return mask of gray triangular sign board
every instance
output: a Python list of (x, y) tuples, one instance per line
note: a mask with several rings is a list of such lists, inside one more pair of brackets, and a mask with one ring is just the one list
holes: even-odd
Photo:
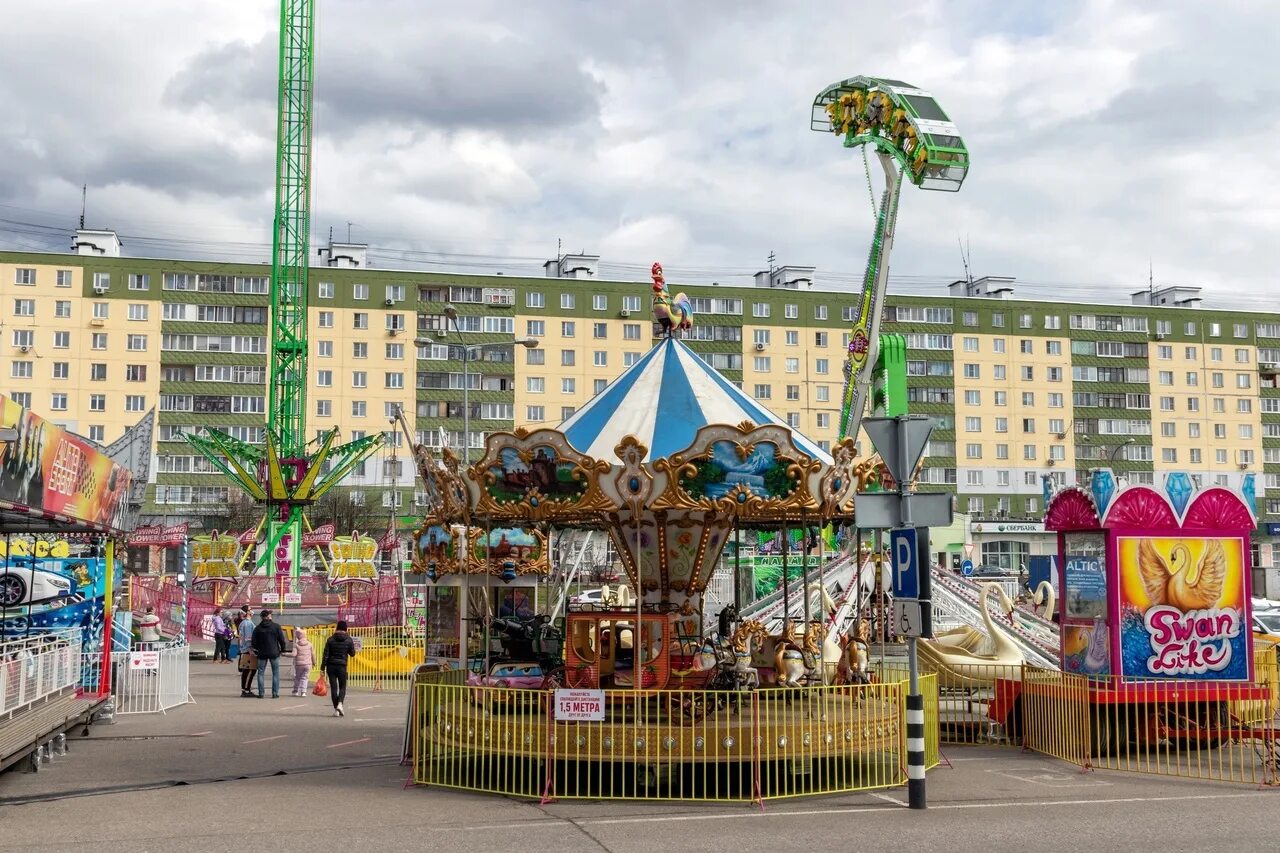
[[(864, 418), (862, 425), (875, 449), (881, 457), (889, 472), (896, 482), (904, 485), (910, 481), (910, 476), (918, 464), (933, 428), (933, 420), (927, 416), (908, 416), (900, 418), (882, 418), (878, 417)], [(899, 437), (905, 438), (908, 466), (906, 472), (902, 471), (902, 455)]]

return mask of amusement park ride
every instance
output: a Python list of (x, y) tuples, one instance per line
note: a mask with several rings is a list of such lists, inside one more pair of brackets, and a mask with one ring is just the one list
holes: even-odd
[[(702, 596), (727, 544), (751, 530), (787, 531), (853, 522), (855, 491), (884, 476), (874, 461), (855, 460), (854, 440), (874, 377), (880, 378), (874, 407), (881, 412), (905, 408), (905, 363), (900, 339), (881, 347), (876, 339), (902, 176), (925, 189), (958, 189), (968, 168), (967, 154), (955, 129), (928, 94), (900, 82), (860, 76), (828, 87), (814, 101), (826, 131), (841, 134), (845, 145), (875, 147), (887, 179), (850, 344), (841, 439), (829, 454), (722, 377), (677, 337), (694, 322), (687, 298), (669, 291), (660, 264), (653, 265), (653, 318), (662, 335), (651, 350), (558, 428), (490, 434), (483, 459), (465, 470), (451, 450), (414, 449), (432, 506), (415, 538), (414, 563), (438, 584), (480, 573), (509, 581), (548, 570), (542, 548), (554, 528), (604, 528), (620, 556), (635, 601), (623, 595), (590, 607), (570, 608), (563, 627), (492, 616), (493, 603), (459, 621), (479, 619), (502, 634), (500, 653), (484, 642), (469, 656), (469, 684), (478, 690), (529, 687), (601, 690), (611, 713), (687, 726), (723, 714), (734, 731), (719, 748), (707, 743), (703, 760), (725, 760), (733, 743), (749, 738), (750, 719), (730, 697), (762, 686), (781, 696), (797, 689), (866, 682), (870, 678), (865, 623), (840, 635), (810, 603), (808, 563), (803, 561), (804, 622), (785, 617), (779, 634), (726, 606), (710, 631), (702, 625)], [(846, 692), (808, 697), (823, 706), (809, 736), (847, 743), (851, 754), (882, 749), (899, 737), (896, 709), (876, 702), (856, 710), (870, 723), (848, 728), (857, 700)], [(463, 719), (443, 711), (435, 735), (444, 744), (468, 727)], [(531, 542), (527, 554), (494, 560), (494, 542)], [(785, 710), (771, 716), (784, 728), (793, 722)], [(608, 745), (592, 742), (585, 747), (603, 756)], [(666, 691), (681, 698), (662, 703), (654, 694)]]
[(257, 531), (267, 530), (259, 562), (268, 575), (295, 576), (300, 570), (305, 510), (377, 449), (383, 440), (381, 432), (340, 445), (336, 426), (308, 442), (306, 424), (308, 370), (308, 282), (311, 214), (311, 158), (315, 0), (282, 0), (279, 57), (278, 128), (270, 310), (268, 418), (264, 448), (239, 440), (221, 430), (206, 428), (203, 435), (183, 434), (190, 444), (236, 485), (263, 507), (264, 514)]

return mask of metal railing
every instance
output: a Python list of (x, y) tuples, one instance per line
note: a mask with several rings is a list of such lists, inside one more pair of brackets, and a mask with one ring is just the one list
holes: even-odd
[[(404, 692), (408, 690), (413, 671), (425, 658), (423, 633), (401, 626), (351, 627), (347, 633), (357, 642), (358, 652), (348, 663), (349, 689)], [(334, 624), (307, 628), (308, 641), (314, 646), (316, 660), (308, 677), (313, 684), (320, 674), (319, 662), (325, 643), (335, 630)]]
[(128, 651), (113, 652), (111, 685), (117, 714), (162, 713), (170, 709), (193, 701), (189, 691), (189, 661), (190, 647), (183, 643), (140, 644)]
[(554, 691), (477, 687), (459, 684), (456, 671), (420, 675), (412, 707), (414, 741), (410, 750), (415, 783), (534, 798), (555, 798), (750, 801), (881, 788), (903, 784), (905, 751), (904, 684), (897, 682), (852, 686), (764, 689), (748, 692), (692, 690), (607, 691), (604, 695), (603, 721), (594, 722), (557, 720)]
[(46, 700), (78, 687), (81, 680), (81, 634), (79, 628), (43, 633), (20, 639), (0, 642), (0, 720)]

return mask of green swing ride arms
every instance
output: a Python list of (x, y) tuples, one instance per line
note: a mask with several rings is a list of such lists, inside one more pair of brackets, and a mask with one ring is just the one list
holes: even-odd
[(886, 176), (860, 295), (855, 305), (845, 368), (846, 386), (841, 409), (839, 437), (856, 436), (869, 396), (878, 413), (890, 416), (906, 413), (905, 341), (897, 336), (880, 336), (879, 332), (897, 216), (900, 191), (904, 179), (925, 190), (958, 191), (968, 171), (970, 156), (955, 126), (930, 94), (902, 81), (858, 76), (827, 86), (814, 99), (810, 129), (840, 136), (845, 147), (873, 148)]

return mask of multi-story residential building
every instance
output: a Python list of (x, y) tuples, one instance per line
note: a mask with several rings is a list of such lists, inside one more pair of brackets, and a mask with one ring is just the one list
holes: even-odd
[[(1044, 479), (1063, 485), (1085, 481), (1091, 468), (1108, 465), (1131, 482), (1155, 482), (1170, 470), (1188, 471), (1205, 483), (1237, 485), (1246, 471), (1259, 475), (1260, 523), (1255, 556), (1264, 567), (1280, 563), (1280, 460), (1280, 314), (1204, 308), (1194, 288), (1142, 291), (1121, 305), (1019, 300), (1012, 279), (988, 278), (956, 284), (939, 296), (889, 296), (882, 330), (907, 336), (910, 408), (937, 419), (921, 487), (953, 490), (965, 520), (934, 537), (935, 548), (1013, 566), (1054, 547), (1040, 525)], [(564, 255), (535, 277), (368, 269), (363, 245), (330, 245), (311, 277), (310, 423), (317, 431), (337, 424), (347, 438), (378, 429), (390, 435), (389, 447), (348, 480), (345, 491), (375, 514), (414, 511), (414, 473), (389, 420), (402, 405), (422, 443), (463, 447), (463, 383), (468, 383), (472, 459), (491, 430), (557, 425), (645, 352), (657, 334), (650, 319), (649, 282), (601, 281), (595, 256)], [(177, 516), (227, 505), (229, 487), (182, 441), (181, 434), (211, 424), (249, 441), (261, 441), (265, 409), (268, 271), (265, 265), (124, 257), (111, 232), (79, 232), (73, 254), (0, 253), (0, 299), (6, 324), (0, 344), (0, 371), (7, 394), (95, 441), (111, 442), (152, 407), (157, 408), (156, 463), (145, 514)], [(757, 275), (754, 286), (681, 285), (693, 300), (697, 322), (685, 341), (725, 376), (825, 447), (836, 440), (853, 296), (814, 286), (813, 268), (784, 267)], [(538, 340), (534, 349), (509, 344), (523, 336)], [(445, 305), (455, 305), (459, 333), (445, 315)], [(473, 355), (464, 372), (463, 343)]]

